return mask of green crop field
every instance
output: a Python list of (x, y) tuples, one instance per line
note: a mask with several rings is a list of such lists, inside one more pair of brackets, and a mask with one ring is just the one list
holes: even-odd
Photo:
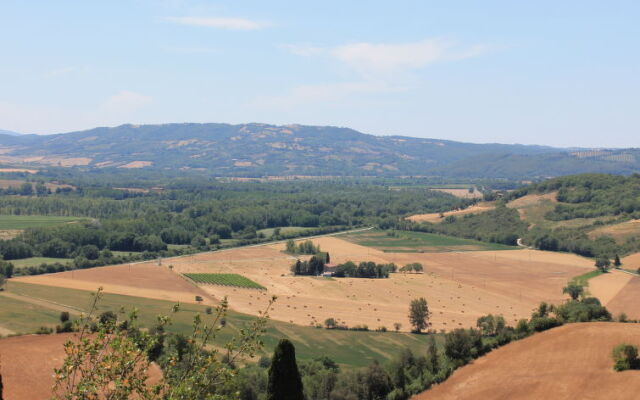
[[(290, 226), (288, 227), (280, 227), (280, 230), (281, 234), (299, 234), (303, 232), (313, 228), (300, 227), (294, 226)], [(275, 228), (265, 228), (267, 229), (262, 229), (257, 231), (257, 233), (262, 233), (265, 237), (269, 238), (273, 235)]]
[(0, 218), (0, 230), (17, 230), (40, 227), (47, 227), (72, 222), (84, 220), (86, 218), (53, 216), (42, 216), (20, 215), (2, 215)]
[[(428, 335), (417, 335), (405, 333), (330, 330), (301, 326), (283, 322), (270, 320), (263, 340), (265, 345), (264, 352), (270, 354), (280, 338), (289, 338), (296, 347), (296, 354), (299, 360), (308, 360), (326, 355), (345, 367), (362, 367), (367, 365), (374, 359), (385, 362), (396, 356), (404, 348), (410, 347), (417, 354), (423, 354), (427, 346)], [(60, 311), (49, 311), (45, 308), (33, 306), (27, 302), (17, 301), (0, 295), (0, 319), (2, 327), (24, 333), (34, 330), (43, 325), (55, 326)], [(122, 307), (126, 312), (135, 307), (139, 310), (139, 324), (148, 327), (156, 323), (158, 314), (170, 315), (174, 303), (166, 301), (105, 293), (98, 306), (98, 312), (111, 311), (118, 312)], [(7, 286), (8, 292), (66, 305), (86, 311), (93, 300), (89, 291), (61, 288), (15, 282), (10, 281)], [(204, 313), (206, 307), (194, 304), (181, 304), (179, 312), (171, 315), (171, 325), (166, 329), (171, 332), (190, 334), (192, 321), (196, 314), (200, 314), (206, 321), (212, 318)], [(221, 330), (215, 342), (218, 346), (224, 344), (243, 327), (250, 323), (255, 317), (230, 311), (227, 316), (225, 329)]]
[(516, 247), (499, 244), (489, 243), (429, 233), (405, 231), (393, 231), (392, 235), (388, 235), (386, 231), (376, 230), (371, 230), (341, 235), (338, 237), (360, 245), (371, 247), (388, 252), (430, 252), (453, 251), (472, 251), (495, 250), (511, 250), (516, 249)]
[(239, 274), (217, 273), (188, 273), (183, 274), (197, 283), (212, 284), (257, 289), (266, 289), (263, 286)]
[(58, 263), (65, 264), (70, 262), (74, 260), (67, 258), (60, 258), (38, 257), (33, 257), (29, 258), (10, 261), (17, 269), (34, 266), (38, 266), (44, 263), (49, 264)]

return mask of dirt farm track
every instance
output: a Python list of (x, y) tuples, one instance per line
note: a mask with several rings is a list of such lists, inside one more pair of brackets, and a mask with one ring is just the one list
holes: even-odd
[[(332, 278), (291, 276), (289, 268), (296, 258), (282, 252), (283, 243), (206, 253), (163, 260), (161, 267), (154, 262), (100, 268), (56, 274), (17, 278), (18, 281), (89, 290), (102, 286), (106, 292), (194, 303), (195, 295), (202, 295), (208, 303), (227, 296), (232, 310), (255, 315), (264, 307), (273, 294), (279, 298), (270, 314), (273, 319), (302, 325), (321, 324), (329, 317), (350, 326), (366, 324), (371, 330), (383, 326), (390, 330), (396, 322), (401, 323), (403, 332), (410, 329), (407, 313), (410, 300), (425, 296), (429, 304), (433, 329), (440, 330), (474, 326), (478, 317), (490, 313), (503, 315), (511, 325), (521, 318), (527, 318), (540, 301), (556, 303), (563, 301), (562, 288), (570, 278), (592, 270), (592, 261), (574, 255), (525, 250), (483, 251), (428, 253), (388, 253), (355, 244), (332, 235), (313, 239), (324, 250), (330, 252), (333, 264), (350, 260), (384, 263), (393, 262), (400, 266), (412, 262), (423, 263), (425, 274), (392, 274), (389, 279)], [(267, 290), (246, 289), (204, 284), (197, 288), (179, 274), (191, 272), (238, 273), (264, 286)]]
[(545, 399), (554, 400), (587, 399), (591, 400), (612, 399), (637, 399), (640, 392), (640, 371), (615, 372), (612, 367), (611, 352), (614, 346), (623, 342), (640, 345), (640, 325), (615, 323), (575, 323), (556, 328), (504, 346), (458, 370), (445, 382), (413, 398), (413, 400), (472, 400), (482, 399), (505, 400), (534, 400)]

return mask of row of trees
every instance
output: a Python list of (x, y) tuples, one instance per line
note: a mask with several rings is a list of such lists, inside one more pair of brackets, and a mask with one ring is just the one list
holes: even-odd
[(397, 267), (394, 263), (386, 264), (378, 264), (371, 261), (365, 262), (361, 262), (357, 265), (351, 260), (337, 266), (333, 276), (338, 277), (365, 278), (388, 278), (390, 273), (397, 271)]
[(303, 242), (297, 244), (292, 240), (288, 240), (286, 243), (286, 252), (290, 254), (299, 254), (314, 255), (320, 253), (320, 246), (316, 246), (311, 240), (307, 240)]

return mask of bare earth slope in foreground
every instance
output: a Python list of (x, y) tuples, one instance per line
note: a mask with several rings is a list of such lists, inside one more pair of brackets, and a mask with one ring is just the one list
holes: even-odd
[(640, 390), (640, 371), (615, 372), (612, 368), (611, 352), (614, 346), (623, 342), (640, 345), (640, 325), (615, 323), (584, 323), (565, 325), (508, 345), (492, 352), (455, 372), (446, 382), (413, 398), (414, 400), (521, 399), (636, 399)]
[[(53, 369), (62, 366), (65, 355), (63, 346), (66, 341), (73, 338), (75, 334), (55, 334), (51, 335), (31, 335), (6, 338), (0, 340), (0, 356), (2, 363), (0, 370), (3, 379), (4, 391), (4, 398), (8, 400), (43, 400), (51, 398), (51, 390), (54, 384)], [(161, 375), (160, 369), (153, 364), (149, 371), (150, 378), (149, 383), (157, 383)]]

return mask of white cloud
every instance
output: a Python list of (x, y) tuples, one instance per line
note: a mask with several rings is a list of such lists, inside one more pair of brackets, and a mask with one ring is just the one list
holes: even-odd
[(267, 24), (248, 19), (242, 18), (218, 17), (167, 17), (166, 20), (174, 23), (186, 25), (208, 27), (231, 30), (258, 30), (267, 27)]
[(484, 45), (462, 46), (455, 42), (439, 38), (403, 43), (374, 43), (364, 42), (348, 44), (332, 47), (324, 48), (309, 46), (286, 45), (284, 47), (294, 54), (302, 56), (325, 56), (339, 61), (359, 73), (367, 76), (394, 73), (420, 69), (437, 62), (459, 60), (478, 56), (486, 52), (490, 48)]
[(121, 113), (126, 113), (134, 111), (150, 103), (153, 99), (152, 97), (131, 91), (123, 90), (111, 96), (103, 103), (102, 107), (105, 111)]
[(77, 69), (76, 67), (68, 66), (69, 67), (64, 67), (50, 70), (44, 73), (44, 76), (48, 78), (52, 78), (71, 73), (76, 71)]

